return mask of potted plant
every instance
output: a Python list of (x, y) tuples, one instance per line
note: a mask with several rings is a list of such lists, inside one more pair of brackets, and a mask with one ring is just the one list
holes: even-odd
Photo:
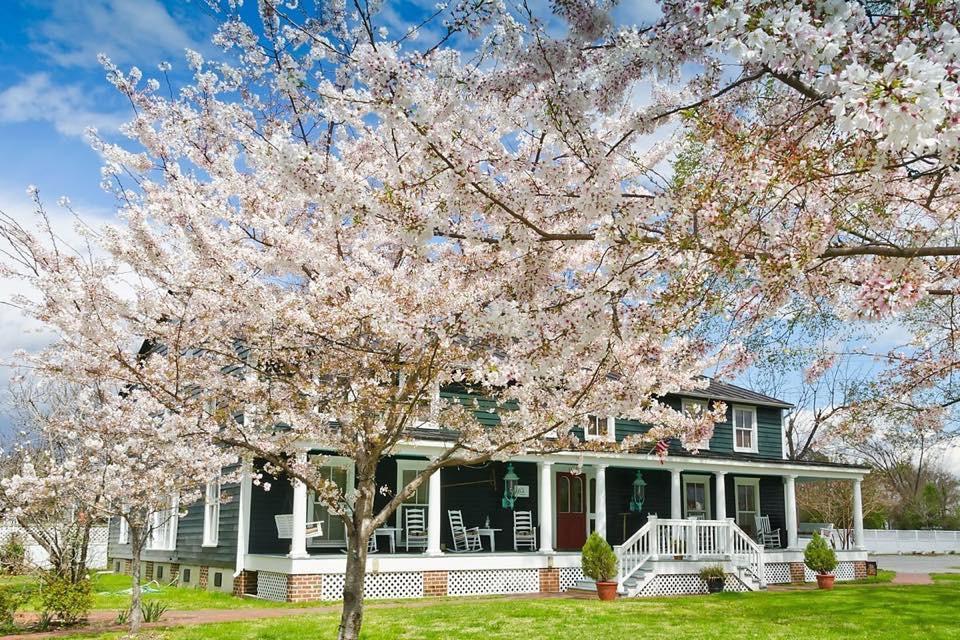
[(598, 595), (601, 600), (614, 600), (617, 595), (617, 584), (615, 580), (617, 568), (617, 559), (610, 545), (596, 532), (592, 532), (582, 549), (581, 565), (584, 575), (595, 580)]
[(726, 578), (726, 573), (722, 565), (717, 564), (706, 566), (699, 571), (700, 578), (705, 581), (709, 593), (714, 593), (723, 592)]
[(836, 568), (837, 562), (836, 555), (833, 549), (828, 543), (818, 532), (814, 532), (812, 541), (807, 546), (804, 552), (804, 562), (807, 567), (816, 574), (819, 589), (833, 589), (835, 578), (832, 572)]

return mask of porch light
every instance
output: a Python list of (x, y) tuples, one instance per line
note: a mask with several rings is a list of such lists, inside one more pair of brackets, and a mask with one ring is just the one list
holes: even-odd
[(503, 479), (504, 483), (504, 492), (502, 500), (502, 507), (505, 508), (513, 509), (516, 498), (516, 489), (519, 479), (514, 471), (512, 463), (508, 463), (507, 471)]
[(645, 491), (646, 483), (642, 476), (642, 472), (638, 470), (636, 474), (636, 478), (633, 483), (633, 487), (632, 498), (629, 505), (629, 510), (632, 512), (638, 512), (642, 511), (645, 498)]

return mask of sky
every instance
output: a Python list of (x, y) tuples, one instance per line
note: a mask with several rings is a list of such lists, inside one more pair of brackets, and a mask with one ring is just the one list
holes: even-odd
[[(112, 198), (100, 189), (100, 158), (85, 139), (84, 133), (90, 126), (106, 137), (119, 137), (118, 127), (132, 115), (129, 106), (107, 81), (97, 58), (103, 52), (124, 70), (135, 64), (152, 76), (161, 62), (171, 63), (174, 77), (184, 68), (184, 52), (193, 48), (208, 57), (217, 55), (209, 41), (219, 21), (203, 0), (5, 0), (4, 20), (0, 26), (0, 210), (26, 223), (32, 219), (32, 205), (26, 191), (29, 184), (37, 187), (61, 232), (70, 237), (71, 215), (54, 204), (62, 196), (68, 196), (74, 210), (90, 223), (110, 222), (115, 210)], [(50, 342), (51, 337), (11, 308), (0, 304), (0, 363), (7, 363), (16, 349), (34, 350)], [(380, 22), (393, 35), (401, 33), (433, 8), (437, 0), (385, 0)], [(618, 23), (650, 22), (658, 13), (654, 0), (623, 2), (615, 14)], [(546, 0), (530, 0), (540, 15), (549, 16)], [(891, 347), (903, 339), (895, 327), (886, 329)], [(14, 293), (9, 283), (0, 280), (0, 301)], [(9, 376), (9, 367), (0, 366), (0, 390)], [(8, 419), (0, 414), (0, 433), (7, 428)], [(960, 471), (960, 454), (956, 455), (953, 464)], [(247, 0), (248, 10), (256, 6), (254, 0)]]

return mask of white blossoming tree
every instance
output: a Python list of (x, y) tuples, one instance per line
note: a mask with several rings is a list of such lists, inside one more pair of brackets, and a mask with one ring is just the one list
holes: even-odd
[[(655, 425), (650, 438), (679, 437), (691, 443), (708, 438), (724, 407), (695, 419), (675, 413), (656, 401), (665, 393), (697, 385), (696, 376), (713, 362), (737, 372), (750, 362), (739, 340), (792, 297), (808, 304), (836, 304), (852, 316), (885, 317), (936, 293), (953, 294), (959, 250), (942, 231), (956, 204), (956, 37), (949, 3), (877, 3), (892, 18), (854, 2), (662, 2), (663, 16), (643, 27), (614, 27), (606, 1), (566, 0), (553, 3), (563, 27), (495, 0), (465, 0), (442, 6), (426, 21), (439, 40), (416, 39), (426, 25), (391, 39), (367, 4), (262, 1), (257, 22), (245, 22), (237, 2), (210, 2), (227, 16), (214, 41), (226, 50), (218, 62), (187, 53), (194, 82), (175, 89), (103, 60), (109, 79), (135, 107), (125, 145), (94, 137), (105, 160), (105, 185), (117, 194), (121, 224), (86, 236), (104, 252), (86, 260), (54, 251), (37, 235), (7, 223), (11, 272), (42, 292), (39, 301), (19, 300), (27, 312), (56, 327), (62, 338), (34, 364), (51, 375), (80, 381), (94, 377), (131, 390), (182, 434), (261, 460), (308, 485), (344, 521), (349, 541), (340, 638), (359, 637), (367, 539), (436, 469), (528, 451), (583, 446), (564, 434), (588, 413), (628, 415)], [(375, 464), (394, 450), (440, 385), (456, 383), (493, 400), (501, 408), (499, 426), (482, 429), (468, 405), (432, 403), (430, 417), (450, 431), (449, 447), (375, 512)], [(353, 459), (357, 486), (349, 499), (298, 455), (308, 447)], [(680, 147), (644, 144), (651, 134), (679, 128)], [(137, 354), (125, 349), (131, 335), (143, 337), (148, 348)], [(653, 84), (652, 102), (638, 105), (636, 91)], [(113, 419), (104, 425), (126, 435), (131, 424)], [(701, 70), (690, 79), (680, 72), (692, 64)]]

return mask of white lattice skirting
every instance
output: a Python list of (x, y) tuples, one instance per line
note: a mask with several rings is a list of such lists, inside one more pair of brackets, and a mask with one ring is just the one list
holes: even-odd
[[(837, 581), (847, 581), (854, 580), (855, 578), (854, 562), (845, 561), (838, 563), (834, 573)], [(804, 565), (804, 579), (808, 582), (812, 582), (816, 580), (816, 574)]]
[(559, 569), (559, 588), (561, 592), (568, 590), (578, 582), (585, 579), (582, 568), (577, 566), (578, 567), (563, 567)]
[[(704, 594), (708, 592), (705, 582), (696, 574), (673, 574), (669, 575), (660, 575), (653, 578), (646, 584), (638, 595), (644, 597), (671, 595), (681, 595)], [(745, 592), (750, 590), (733, 574), (727, 574), (724, 589), (730, 592)]]
[(792, 582), (789, 563), (770, 563), (765, 565), (765, 576), (767, 584), (784, 584)]
[(539, 593), (539, 571), (535, 569), (505, 569), (503, 570), (475, 570), (453, 571), (448, 572), (448, 596), (462, 595), (504, 594), (525, 593)]
[(260, 571), (257, 575), (257, 596), (263, 599), (282, 602), (287, 600), (288, 594), (288, 578), (287, 574), (276, 573), (272, 572)]
[[(392, 572), (388, 573), (368, 573), (365, 578), (364, 589), (364, 597), (370, 599), (419, 598), (424, 596), (423, 574), (419, 572)], [(344, 574), (324, 574), (321, 579), (321, 600), (339, 600), (343, 597)]]

